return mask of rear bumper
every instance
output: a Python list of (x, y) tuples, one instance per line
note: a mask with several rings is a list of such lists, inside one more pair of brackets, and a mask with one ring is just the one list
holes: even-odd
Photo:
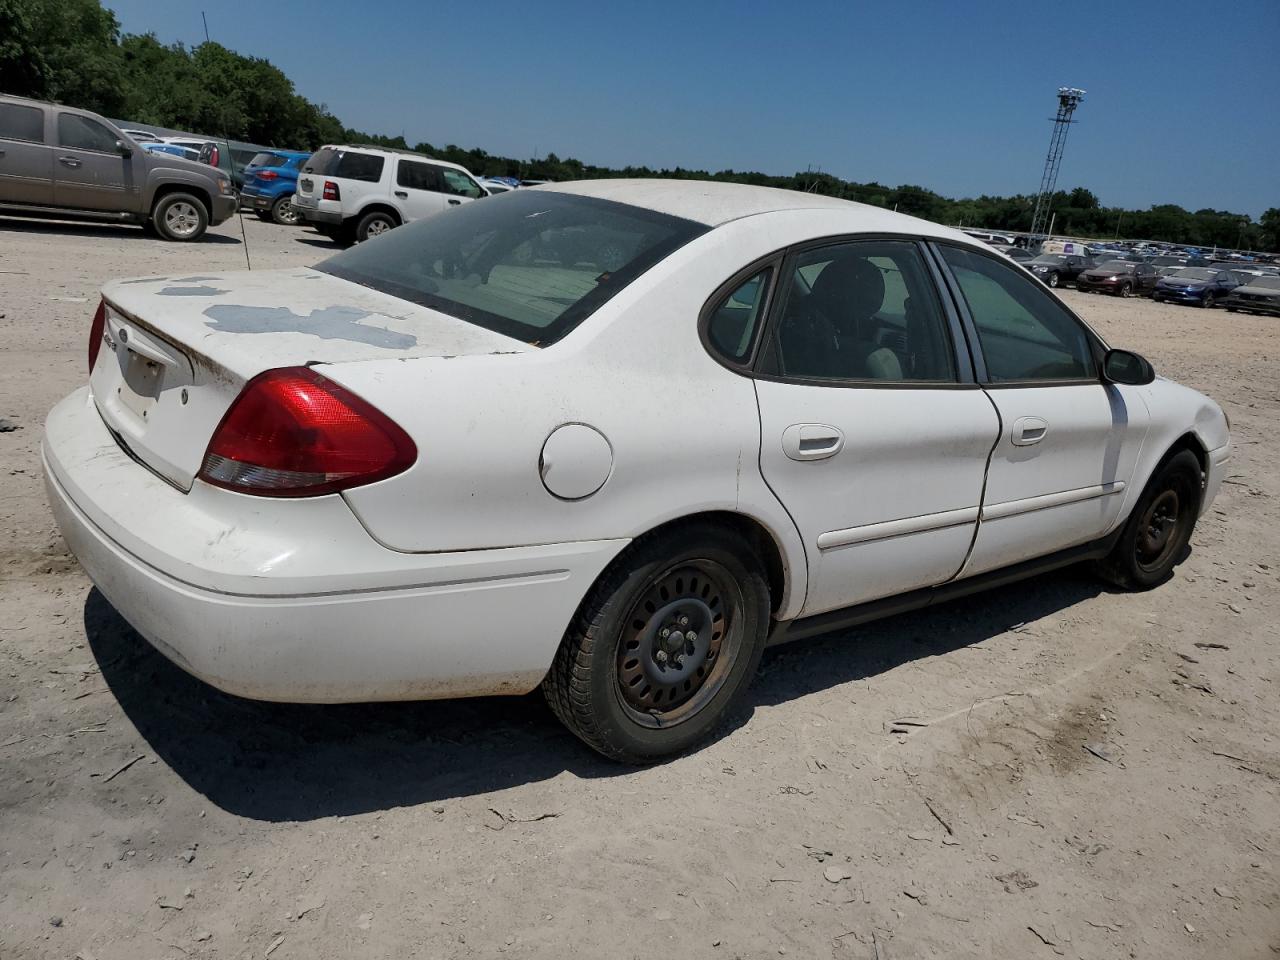
[(280, 197), (292, 195), (293, 189), (280, 190), (272, 193), (260, 192), (247, 187), (241, 194), (241, 203), (246, 207), (258, 211), (269, 211)]
[(342, 214), (310, 208), (297, 207), (300, 215), (304, 220), (310, 223), (316, 223), (337, 226), (343, 224), (343, 219)]
[(49, 504), (69, 546), (101, 593), (141, 635), (184, 670), (227, 692), (252, 698), (296, 702), (344, 702), (526, 693), (540, 682), (583, 595), (627, 541), (611, 540), (438, 554), (408, 554), (389, 550), (372, 539), (338, 495), (288, 502), (227, 493), (198, 483), (186, 494), (172, 487), (127, 456), (107, 430), (86, 387), (54, 406), (46, 423), (43, 456)]

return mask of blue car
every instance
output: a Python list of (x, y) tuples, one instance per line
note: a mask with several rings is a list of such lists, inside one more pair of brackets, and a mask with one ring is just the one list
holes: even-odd
[(198, 152), (178, 145), (153, 141), (140, 142), (140, 145), (150, 153), (160, 153), (175, 156), (194, 161), (198, 160)]
[(292, 204), (300, 169), (312, 153), (286, 150), (271, 150), (257, 153), (243, 169), (244, 186), (241, 190), (241, 203), (254, 211), (261, 219), (291, 226), (300, 222), (298, 213)]
[(1175, 302), (1210, 308), (1241, 284), (1239, 277), (1233, 272), (1210, 267), (1188, 267), (1158, 279), (1152, 294), (1153, 299), (1159, 302)]

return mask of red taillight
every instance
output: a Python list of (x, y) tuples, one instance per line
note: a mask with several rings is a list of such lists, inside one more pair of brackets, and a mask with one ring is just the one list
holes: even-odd
[(278, 173), (272, 170), (262, 170), (258, 171), (255, 171), (255, 175), (262, 180), (273, 180), (278, 178)]
[(99, 354), (105, 333), (106, 308), (105, 300), (101, 300), (92, 319), (88, 350), (88, 367), (91, 374)]
[(320, 495), (384, 479), (408, 469), (417, 458), (417, 449), (410, 437), (382, 412), (337, 384), (305, 367), (269, 370), (250, 381), (222, 419), (209, 444), (199, 476), (208, 483), (244, 493), (283, 498)]
[(340, 200), (341, 196), (339, 188), (335, 182), (325, 180), (323, 187), (323, 200)]
[(219, 165), (220, 153), (218, 147), (214, 146), (211, 149), (209, 164), (216, 167)]

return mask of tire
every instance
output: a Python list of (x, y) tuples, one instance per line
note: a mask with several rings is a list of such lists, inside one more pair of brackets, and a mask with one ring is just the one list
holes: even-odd
[(1233, 306), (1226, 306), (1225, 309), (1230, 313), (1236, 313), (1238, 310), (1238, 308)]
[(191, 242), (203, 236), (208, 226), (208, 213), (202, 201), (192, 194), (183, 192), (173, 192), (163, 195), (153, 206), (150, 219), (157, 233), (164, 239), (176, 242)]
[(382, 234), (399, 225), (395, 217), (387, 212), (375, 210), (365, 214), (359, 220), (355, 230), (355, 240), (362, 242)]
[(1061, 282), (1059, 274), (1055, 272), (1051, 272), (1046, 282), (1049, 287), (1055, 289), (1059, 287)]
[(1195, 455), (1186, 449), (1175, 454), (1159, 466), (1140, 497), (1111, 553), (1097, 564), (1097, 571), (1104, 579), (1121, 588), (1131, 590), (1145, 590), (1162, 583), (1180, 560), (1191, 537), (1199, 511), (1202, 493), (1201, 466)]
[(710, 735), (746, 688), (758, 666), (770, 622), (770, 594), (765, 575), (750, 543), (737, 532), (705, 522), (691, 522), (636, 541), (604, 572), (583, 601), (565, 635), (542, 688), (553, 713), (583, 742), (610, 759), (633, 764), (651, 763), (681, 752)]
[(1128, 283), (1122, 283), (1118, 291), (1118, 296), (1125, 298), (1130, 298), (1133, 294), (1132, 286)]
[(293, 226), (300, 223), (300, 215), (292, 203), (293, 195), (289, 194), (278, 198), (273, 204), (266, 218), (280, 225)]
[(1216, 304), (1216, 297), (1210, 293), (1206, 293), (1201, 303), (1202, 308), (1207, 309), (1212, 309)]

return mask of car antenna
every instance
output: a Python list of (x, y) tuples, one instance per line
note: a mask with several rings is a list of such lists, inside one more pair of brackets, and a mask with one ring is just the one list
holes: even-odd
[[(247, 270), (251, 272), (252, 268), (250, 259), (249, 248), (243, 215), (241, 209), (239, 193), (235, 188), (233, 175), (232, 180), (232, 187), (236, 197), (236, 212), (242, 234), (242, 240)], [(223, 131), (223, 138), (230, 166), (234, 175), (235, 160), (231, 150), (229, 138), (224, 124)], [(206, 12), (202, 10), (201, 14), (206, 42), (211, 42), (208, 28)]]

